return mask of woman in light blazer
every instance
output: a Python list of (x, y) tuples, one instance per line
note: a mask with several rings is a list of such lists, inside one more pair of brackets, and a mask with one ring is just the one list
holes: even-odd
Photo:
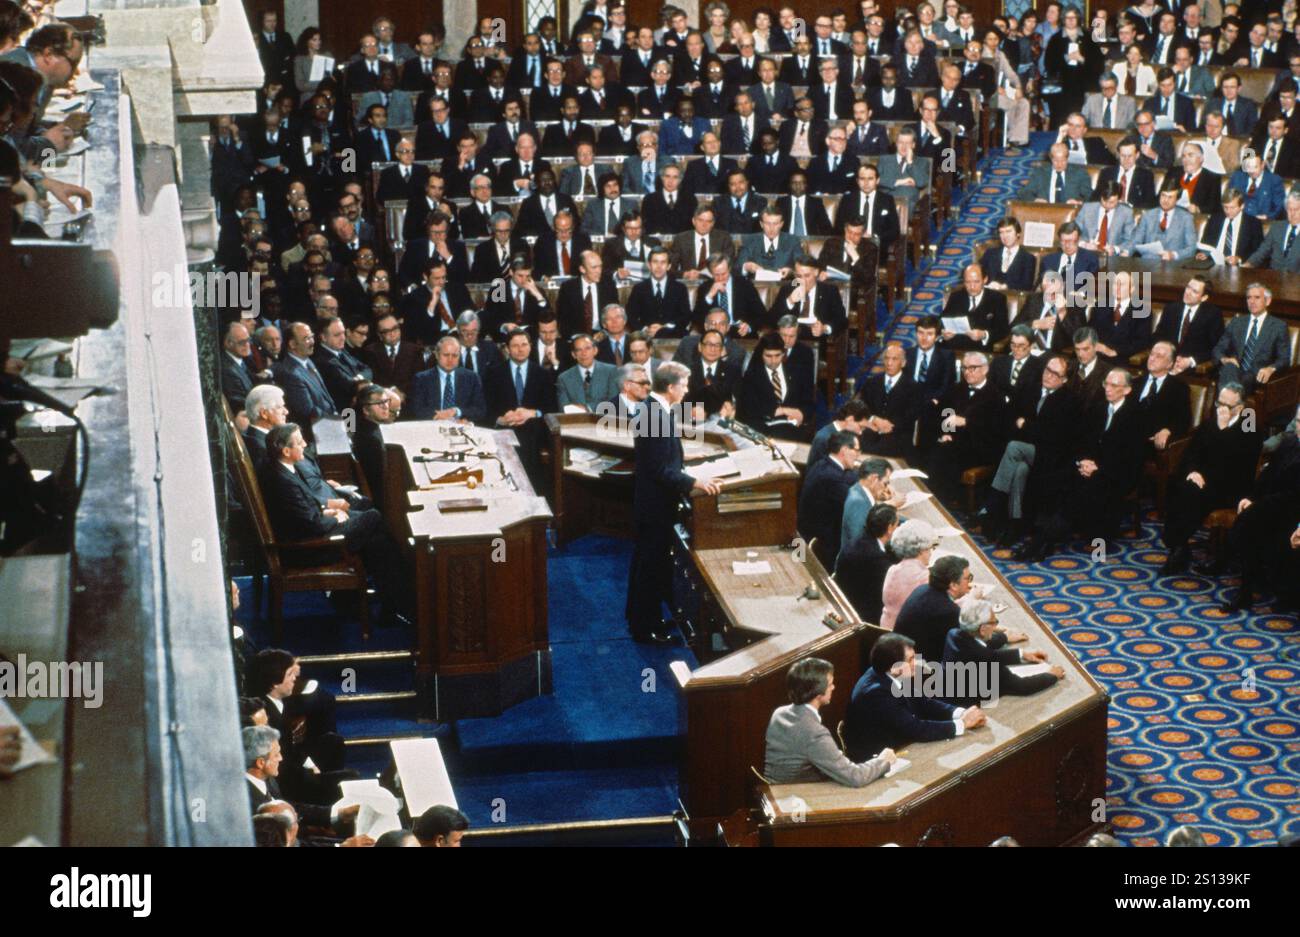
[[(1114, 64), (1112, 70), (1117, 79), (1120, 93), (1136, 96), (1141, 100), (1155, 93), (1157, 87), (1155, 69), (1142, 61), (1142, 49), (1135, 43), (1125, 49), (1123, 61)], [(1130, 87), (1130, 75), (1134, 79)]]
[(997, 92), (991, 106), (1006, 112), (1007, 127), (1006, 140), (1009, 145), (1024, 146), (1028, 144), (1030, 113), (1031, 109), (1019, 76), (1000, 47), (1002, 35), (996, 28), (985, 31), (980, 57), (994, 69)]
[(902, 606), (917, 587), (929, 581), (929, 564), (933, 550), (938, 540), (930, 523), (917, 519), (905, 521), (898, 527), (890, 541), (890, 546), (899, 562), (889, 568), (882, 587), (883, 608), (880, 619), (880, 627), (892, 631)]
[(314, 58), (322, 56), (333, 58), (323, 51), (322, 45), (323, 41), (321, 30), (315, 27), (309, 27), (300, 34), (297, 43), (297, 53), (293, 60), (294, 85), (300, 94), (300, 103), (305, 102), (311, 98), (321, 80), (312, 81), (311, 76)]

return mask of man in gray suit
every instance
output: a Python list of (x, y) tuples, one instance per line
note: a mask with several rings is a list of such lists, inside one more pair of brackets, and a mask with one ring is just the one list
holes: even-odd
[(1159, 195), (1159, 205), (1155, 208), (1147, 209), (1138, 223), (1133, 237), (1134, 253), (1139, 256), (1156, 256), (1153, 252), (1140, 250), (1142, 245), (1160, 242), (1162, 249), (1158, 257), (1164, 260), (1188, 260), (1196, 250), (1197, 237), (1194, 220), (1189, 212), (1177, 204), (1182, 191), (1177, 173), (1171, 173), (1166, 178)]
[(570, 348), (576, 364), (560, 374), (557, 380), (557, 400), (560, 408), (570, 405), (580, 405), (593, 413), (600, 402), (609, 400), (619, 392), (618, 367), (596, 360), (596, 346), (591, 336), (583, 334), (573, 339)]
[(627, 158), (623, 164), (622, 181), (622, 190), (627, 193), (643, 195), (650, 194), (657, 190), (659, 176), (664, 168), (673, 162), (670, 158), (659, 154), (658, 145), (658, 136), (653, 130), (646, 130), (637, 136), (638, 158)]
[(1268, 268), (1289, 273), (1300, 273), (1300, 190), (1293, 190), (1287, 196), (1285, 205), (1286, 211), (1286, 221), (1277, 221), (1271, 224), (1263, 243), (1250, 256), (1242, 266)]
[(590, 236), (616, 237), (617, 227), (625, 212), (638, 210), (638, 200), (621, 195), (622, 185), (618, 176), (612, 171), (605, 171), (598, 178), (601, 196), (599, 200), (588, 201), (583, 207), (581, 229)]
[(1059, 204), (1083, 204), (1090, 196), (1092, 186), (1085, 166), (1069, 163), (1069, 148), (1063, 143), (1055, 143), (1049, 150), (1050, 164), (1036, 167), (1018, 196), (1019, 200), (1026, 200)]
[(599, 180), (604, 173), (609, 171), (607, 167), (597, 166), (594, 161), (595, 153), (594, 143), (585, 140), (575, 144), (575, 164), (564, 168), (559, 177), (558, 191), (571, 197), (596, 196), (600, 194)]
[(1130, 96), (1118, 94), (1118, 83), (1114, 74), (1109, 72), (1100, 79), (1100, 92), (1089, 93), (1086, 98), (1082, 112), (1088, 127), (1096, 129), (1127, 129), (1132, 123), (1136, 114), (1136, 99)]
[(699, 204), (693, 213), (691, 230), (678, 233), (674, 236), (670, 245), (670, 257), (672, 264), (673, 275), (691, 280), (709, 276), (707, 259), (715, 254), (721, 254), (731, 260), (735, 255), (735, 247), (730, 233), (715, 229), (715, 214), (712, 204)]
[(1212, 97), (1216, 90), (1214, 77), (1206, 68), (1193, 64), (1194, 54), (1190, 46), (1182, 45), (1175, 49), (1173, 69), (1175, 76), (1175, 91), (1193, 97), (1207, 98)]
[(759, 81), (748, 88), (748, 92), (755, 105), (755, 114), (760, 124), (770, 124), (778, 127), (782, 118), (790, 116), (793, 112), (795, 101), (793, 91), (790, 85), (777, 79), (778, 70), (775, 60), (765, 57), (760, 60), (758, 67), (758, 75)]
[[(1135, 224), (1132, 208), (1120, 202), (1121, 190), (1116, 182), (1102, 184), (1099, 194), (1099, 201), (1085, 203), (1076, 220), (1082, 232), (1081, 247), (1109, 255), (1131, 255), (1134, 245)], [(1101, 231), (1105, 221), (1105, 232)]]
[(1279, 368), (1288, 367), (1292, 361), (1288, 329), (1284, 320), (1268, 315), (1268, 306), (1272, 298), (1271, 290), (1258, 283), (1248, 285), (1246, 296), (1249, 315), (1238, 316), (1229, 323), (1212, 353), (1213, 357), (1220, 365), (1219, 376), (1220, 386), (1229, 382), (1238, 382), (1249, 392), (1259, 385), (1267, 382)]
[[(745, 353), (743, 348), (735, 338), (728, 335), (729, 319), (727, 312), (720, 309), (714, 309), (705, 315), (703, 331), (715, 330), (727, 336), (724, 347), (724, 358), (728, 361), (732, 361), (743, 368), (745, 361)], [(673, 355), (673, 360), (692, 368), (699, 359), (699, 345), (702, 335), (692, 334), (683, 338), (679, 343)]]
[(764, 209), (760, 219), (761, 233), (746, 235), (742, 238), (741, 246), (736, 262), (742, 273), (752, 277), (759, 269), (777, 270), (786, 278), (793, 270), (795, 261), (803, 252), (803, 244), (797, 236), (780, 231), (785, 218), (773, 205)]
[(840, 750), (829, 730), (822, 724), (820, 711), (831, 699), (834, 688), (832, 664), (819, 658), (808, 658), (797, 662), (790, 669), (786, 678), (790, 704), (774, 710), (767, 729), (764, 776), (773, 783), (821, 782), (828, 779), (849, 787), (862, 787), (882, 776), (897, 759), (893, 749), (885, 748), (878, 756), (860, 764), (852, 762)]
[(915, 156), (916, 132), (912, 127), (906, 126), (899, 130), (896, 142), (896, 154), (879, 156), (877, 165), (879, 172), (878, 186), (893, 196), (896, 201), (902, 200), (910, 210), (914, 207), (920, 196), (928, 192), (932, 175), (932, 162), (930, 157)]

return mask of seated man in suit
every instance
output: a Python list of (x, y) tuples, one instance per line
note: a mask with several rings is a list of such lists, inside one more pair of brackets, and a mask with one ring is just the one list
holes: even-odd
[(835, 563), (835, 579), (862, 621), (878, 623), (883, 607), (883, 584), (889, 569), (896, 561), (889, 547), (890, 540), (898, 525), (898, 510), (891, 504), (879, 504), (873, 506), (868, 513), (862, 534), (853, 544), (842, 546)]
[(915, 326), (917, 345), (907, 351), (907, 372), (917, 384), (920, 392), (920, 412), (924, 413), (938, 406), (939, 401), (956, 380), (957, 362), (952, 351), (937, 345), (942, 324), (939, 316), (923, 316)]
[(274, 366), (275, 382), (284, 390), (290, 418), (303, 423), (310, 434), (310, 426), (322, 417), (336, 414), (338, 410), (321, 374), (312, 360), (315, 344), (313, 329), (303, 321), (290, 324), (285, 357)]
[(1099, 79), (1099, 92), (1091, 92), (1087, 94), (1082, 113), (1088, 127), (1103, 129), (1124, 129), (1130, 126), (1136, 114), (1136, 103), (1133, 97), (1118, 94), (1118, 81), (1113, 73), (1108, 72)]
[(1102, 138), (1095, 136), (1087, 136), (1088, 125), (1082, 113), (1072, 113), (1060, 127), (1058, 134), (1058, 141), (1067, 147), (1069, 162), (1076, 165), (1113, 165), (1116, 161), (1115, 156)]
[(841, 752), (831, 733), (821, 722), (820, 709), (829, 703), (834, 690), (833, 667), (829, 662), (816, 658), (805, 658), (792, 665), (787, 676), (788, 705), (777, 708), (773, 713), (766, 731), (763, 776), (772, 783), (801, 783), (831, 780), (850, 787), (862, 787), (882, 776), (896, 760), (893, 750), (885, 747), (874, 757), (859, 763), (852, 762)]
[(998, 234), (1001, 246), (987, 248), (980, 259), (980, 267), (990, 288), (1000, 290), (1032, 291), (1037, 267), (1037, 258), (1021, 246), (1022, 228), (1017, 218), (1006, 216), (998, 222)]
[(627, 311), (629, 322), (632, 327), (643, 330), (652, 338), (663, 332), (664, 336), (684, 334), (690, 327), (691, 312), (687, 288), (683, 283), (669, 276), (670, 254), (665, 247), (653, 247), (646, 265), (649, 276), (634, 286), (628, 298)]
[(506, 342), (507, 362), (493, 373), (488, 391), (489, 417), (497, 427), (513, 429), (519, 441), (519, 453), (530, 478), (539, 487), (543, 481), (541, 451), (548, 437), (544, 417), (546, 413), (555, 411), (555, 386), (543, 372), (543, 368), (532, 354), (531, 338), (525, 329), (516, 329), (509, 333)]
[(865, 164), (857, 167), (854, 178), (855, 186), (853, 191), (841, 197), (836, 213), (834, 224), (836, 231), (842, 233), (849, 218), (856, 217), (862, 220), (865, 235), (878, 238), (881, 257), (888, 257), (890, 250), (900, 235), (900, 223), (894, 197), (888, 193), (879, 189), (879, 170), (875, 165)]
[(954, 352), (989, 349), (1007, 335), (1009, 328), (1006, 297), (996, 291), (986, 289), (986, 278), (981, 266), (971, 263), (963, 269), (963, 287), (951, 293), (944, 306), (943, 319), (967, 319), (968, 328), (961, 332), (945, 327), (942, 334), (944, 346)]
[(1213, 359), (1219, 363), (1219, 381), (1240, 383), (1249, 394), (1259, 385), (1267, 383), (1278, 369), (1288, 367), (1292, 361), (1289, 334), (1285, 321), (1269, 314), (1268, 308), (1272, 298), (1271, 290), (1259, 283), (1252, 283), (1247, 288), (1246, 298), (1249, 314), (1235, 317), (1227, 326), (1212, 352)]
[(1172, 342), (1156, 342), (1147, 355), (1147, 375), (1139, 390), (1135, 389), (1137, 405), (1143, 416), (1145, 436), (1156, 450), (1166, 449), (1171, 441), (1185, 436), (1191, 425), (1190, 392), (1188, 385), (1170, 373), (1173, 366), (1175, 347)]
[(726, 181), (729, 174), (738, 168), (736, 161), (729, 157), (721, 156), (721, 142), (719, 136), (710, 130), (703, 130), (699, 136), (699, 146), (702, 158), (688, 162), (684, 179), (684, 186), (687, 191), (700, 194), (718, 195), (726, 193)]
[[(723, 356), (739, 368), (743, 368), (746, 356), (742, 346), (731, 333), (731, 322), (729, 314), (721, 308), (712, 308), (704, 316), (702, 325), (703, 331), (716, 330), (725, 336)], [(700, 348), (701, 336), (692, 334), (682, 338), (674, 352), (672, 360), (685, 364), (689, 368), (693, 368), (701, 356)]]
[(707, 271), (713, 282), (706, 289), (702, 284), (698, 289), (692, 318), (696, 322), (702, 322), (711, 310), (721, 309), (728, 314), (728, 320), (722, 331), (742, 337), (752, 334), (764, 325), (769, 315), (755, 287), (746, 279), (732, 273), (732, 263), (725, 253), (715, 253), (706, 260)]
[(869, 411), (865, 402), (857, 397), (850, 399), (838, 408), (830, 421), (818, 431), (813, 438), (807, 458), (807, 464), (811, 465), (821, 460), (827, 453), (827, 447), (830, 437), (838, 432), (849, 432), (859, 438), (869, 416)]
[(319, 339), (314, 358), (340, 413), (350, 407), (360, 386), (371, 383), (373, 376), (371, 368), (360, 359), (350, 348), (347, 339), (347, 328), (339, 317), (330, 316), (318, 321)]
[[(1223, 254), (1225, 264), (1234, 267), (1253, 254), (1263, 242), (1264, 234), (1260, 220), (1245, 212), (1246, 198), (1241, 190), (1230, 186), (1223, 196), (1222, 209), (1207, 220), (1198, 244), (1197, 259), (1202, 261), (1210, 258), (1211, 254), (1205, 248), (1213, 248)], [(1252, 156), (1247, 158), (1258, 162), (1257, 158)]]
[(686, 402), (691, 403), (696, 419), (702, 421), (718, 415), (728, 418), (734, 417), (736, 398), (742, 378), (741, 360), (724, 357), (725, 341), (724, 332), (714, 328), (707, 328), (699, 338), (697, 358), (690, 364), (690, 377)]
[(869, 100), (865, 99), (854, 102), (852, 111), (853, 115), (853, 124), (848, 129), (848, 151), (851, 156), (885, 156), (890, 152), (891, 146), (886, 128), (880, 124), (873, 122), (873, 113)]
[(743, 169), (735, 168), (728, 173), (726, 179), (726, 193), (713, 200), (718, 230), (735, 235), (746, 235), (758, 232), (761, 214), (767, 205), (767, 200), (751, 191), (749, 180)]
[(1286, 218), (1271, 225), (1263, 242), (1242, 266), (1268, 268), (1289, 273), (1300, 273), (1300, 190), (1292, 190), (1286, 198), (1285, 207)]
[[(367, 572), (374, 580), (383, 605), (381, 620), (391, 624), (400, 624), (403, 617), (413, 620), (409, 574), (405, 570), (405, 560), (388, 532), (384, 518), (375, 509), (350, 509), (329, 501), (324, 507), (297, 466), (305, 459), (306, 445), (297, 423), (286, 423), (271, 430), (266, 440), (269, 459), (261, 474), (260, 483), (269, 518), (277, 540), (284, 542), (342, 535), (344, 549), (362, 556)], [(309, 565), (330, 562), (333, 554), (329, 547), (314, 551), (294, 551), (294, 560)]]
[(922, 693), (914, 641), (899, 633), (889, 633), (877, 639), (870, 656), (871, 665), (854, 687), (844, 722), (845, 752), (850, 759), (869, 757), (916, 743), (949, 739), (984, 725), (986, 717), (978, 707), (961, 709), (941, 700), (927, 697)]
[[(282, 800), (278, 779), (283, 758), (279, 731), (268, 725), (245, 726), (241, 731), (245, 768), (245, 779), (249, 794), (251, 811), (254, 815), (260, 806), (269, 802)], [(323, 805), (300, 802), (292, 806), (304, 824), (328, 831), (353, 820), (360, 809), (360, 805), (335, 810)]]
[(1129, 256), (1135, 246), (1134, 240), (1135, 222), (1132, 208), (1121, 202), (1121, 192), (1118, 184), (1113, 182), (1099, 187), (1096, 200), (1085, 203), (1076, 218), (1082, 232), (1081, 247), (1109, 256)]
[[(1112, 275), (1109, 281), (1110, 290), (1098, 290), (1089, 320), (1098, 337), (1098, 352), (1113, 363), (1123, 363), (1133, 356), (1148, 349), (1151, 344), (1151, 300), (1149, 296), (1134, 297), (1132, 287), (1132, 274), (1125, 270)], [(1082, 312), (1077, 305), (1072, 312)], [(1072, 314), (1071, 322), (1077, 321)]]
[(1182, 172), (1178, 174), (1183, 193), (1178, 202), (1190, 211), (1211, 214), (1221, 211), (1222, 176), (1204, 167), (1204, 152), (1200, 143), (1187, 143), (1182, 149)]
[[(1241, 166), (1229, 179), (1229, 189), (1245, 193), (1245, 208), (1247, 215), (1262, 221), (1284, 217), (1286, 187), (1278, 175), (1268, 170), (1263, 160), (1257, 154), (1249, 153), (1242, 161)], [(1249, 257), (1250, 250), (1244, 254)]]
[(435, 355), (436, 367), (418, 373), (414, 379), (407, 409), (413, 419), (453, 420), (479, 424), (486, 422), (487, 403), (479, 376), (461, 365), (462, 348), (456, 335), (446, 335), (437, 341)]
[(596, 360), (596, 346), (590, 334), (582, 333), (572, 339), (571, 350), (575, 363), (572, 367), (559, 374), (557, 381), (557, 405), (562, 410), (570, 405), (584, 408), (589, 412), (594, 412), (598, 404), (615, 396), (618, 391), (618, 368), (614, 365)]
[(827, 236), (834, 232), (823, 201), (809, 191), (807, 176), (803, 170), (796, 169), (788, 178), (787, 185), (789, 194), (779, 197), (775, 202), (776, 209), (782, 214), (784, 221), (783, 229), (798, 238)]
[(695, 195), (682, 186), (683, 173), (678, 165), (671, 163), (664, 167), (660, 175), (658, 190), (642, 199), (642, 213), (646, 234), (672, 236), (689, 228), (697, 203)]
[[(1183, 193), (1178, 173), (1168, 172), (1161, 186), (1156, 208), (1145, 210), (1134, 235), (1135, 255), (1158, 257), (1163, 260), (1186, 260), (1194, 254), (1197, 240), (1195, 222), (1189, 210), (1178, 203)], [(1147, 244), (1160, 244), (1160, 251), (1142, 249)]]
[(1035, 167), (1029, 179), (1018, 195), (1018, 199), (1057, 204), (1071, 204), (1082, 205), (1091, 193), (1092, 188), (1086, 168), (1082, 165), (1069, 162), (1069, 149), (1064, 143), (1056, 143), (1049, 148), (1049, 165)]
[(618, 291), (611, 276), (606, 273), (600, 255), (592, 250), (586, 250), (579, 255), (576, 276), (569, 279), (561, 286), (556, 303), (558, 317), (562, 334), (570, 338), (579, 333), (593, 333), (599, 330), (601, 325), (601, 313), (608, 305), (618, 303)]
[(254, 378), (251, 370), (252, 344), (247, 327), (238, 320), (228, 323), (223, 341), (224, 352), (221, 358), (221, 382), (222, 390), (228, 401), (232, 414), (244, 409), (245, 398), (254, 385)]
[(1222, 311), (1216, 304), (1208, 301), (1209, 287), (1207, 276), (1195, 273), (1188, 278), (1182, 300), (1166, 304), (1159, 323), (1153, 334), (1154, 340), (1172, 342), (1175, 346), (1175, 364), (1171, 373), (1176, 375), (1203, 362), (1211, 360), (1212, 353), (1224, 330)]
[(1051, 665), (1046, 672), (1027, 677), (1018, 676), (1011, 668), (1015, 665), (1028, 663), (1047, 664), (1047, 655), (1042, 650), (1008, 648), (1002, 633), (996, 629), (998, 622), (991, 602), (978, 600), (968, 604), (961, 610), (958, 627), (950, 630), (945, 639), (942, 661), (944, 665), (959, 667), (972, 664), (996, 672), (989, 675), (993, 690), (993, 697), (982, 697), (976, 694), (947, 699), (955, 705), (976, 706), (998, 696), (1023, 696), (1035, 694), (1053, 686), (1066, 675), (1061, 665)]
[(619, 236), (619, 228), (625, 215), (636, 210), (636, 203), (634, 199), (622, 197), (622, 186), (619, 176), (611, 171), (605, 171), (597, 178), (597, 186), (600, 196), (599, 200), (593, 199), (588, 201), (583, 208), (581, 230), (592, 237), (603, 237), (615, 242)]
[(1163, 540), (1171, 552), (1160, 570), (1161, 575), (1174, 575), (1187, 569), (1190, 561), (1190, 540), (1208, 513), (1216, 509), (1235, 508), (1250, 494), (1263, 441), (1263, 433), (1247, 431), (1250, 427), (1242, 418), (1245, 405), (1245, 390), (1240, 384), (1229, 382), (1219, 385), (1214, 419), (1204, 420), (1196, 429), (1171, 478), (1165, 508)]
[(1058, 230), (1059, 250), (1042, 257), (1039, 264), (1039, 275), (1040, 279), (1050, 270), (1061, 275), (1065, 295), (1072, 296), (1095, 282), (1100, 267), (1098, 254), (1091, 250), (1083, 249), (1080, 244), (1082, 232), (1077, 223), (1071, 221), (1061, 225)]
[(858, 396), (867, 406), (869, 415), (861, 434), (861, 447), (864, 452), (888, 456), (908, 458), (912, 450), (913, 435), (921, 404), (921, 389), (905, 367), (906, 353), (900, 344), (890, 343), (881, 354), (884, 371), (869, 377), (858, 386)]
[(922, 427), (922, 444), (927, 447), (926, 458), (931, 487), (936, 496), (947, 503), (955, 503), (962, 472), (974, 466), (996, 465), (1004, 448), (1009, 420), (1005, 394), (988, 378), (989, 358), (982, 352), (970, 351), (963, 356), (963, 382), (952, 387), (939, 402), (939, 408)]
[(1012, 327), (1009, 338), (1009, 353), (995, 356), (991, 362), (989, 375), (994, 384), (1002, 390), (1010, 406), (1015, 409), (1019, 399), (1026, 396), (1035, 397), (1039, 386), (1039, 375), (1044, 365), (1044, 360), (1033, 355), (1034, 330), (1026, 325), (1022, 324)]
[(811, 543), (813, 551), (826, 569), (833, 569), (840, 547), (841, 526), (845, 500), (856, 479), (854, 468), (860, 455), (857, 436), (851, 432), (843, 431), (831, 435), (827, 443), (827, 455), (815, 463), (810, 462), (800, 495), (798, 507), (798, 530), (805, 543)]
[(1169, 169), (1174, 166), (1175, 156), (1173, 141), (1169, 133), (1156, 130), (1153, 112), (1148, 109), (1141, 109), (1137, 114), (1134, 120), (1139, 153), (1138, 160), (1139, 165), (1149, 169)]
[(1146, 99), (1142, 107), (1154, 116), (1167, 118), (1172, 122), (1174, 130), (1181, 133), (1193, 132), (1195, 128), (1195, 105), (1190, 97), (1176, 91), (1176, 76), (1172, 68), (1164, 67), (1157, 72), (1157, 93)]
[(880, 67), (880, 87), (871, 87), (866, 90), (865, 98), (877, 120), (884, 121), (904, 121), (916, 119), (916, 112), (914, 102), (909, 90), (899, 84), (898, 67), (892, 64), (885, 64)]
[[(787, 359), (786, 343), (779, 333), (768, 333), (761, 338), (744, 376), (739, 395), (738, 418), (761, 433), (787, 439), (810, 439), (812, 435), (810, 425), (815, 398), (815, 376), (810, 362), (806, 367)], [(797, 335), (797, 324), (792, 317), (783, 317), (782, 324), (789, 320), (789, 331)]]
[(809, 191), (816, 194), (840, 194), (849, 192), (854, 186), (856, 170), (860, 160), (847, 152), (847, 135), (843, 128), (833, 127), (827, 131), (825, 139), (826, 149), (823, 154), (810, 160), (807, 172), (807, 182)]
[(897, 200), (901, 200), (907, 205), (910, 212), (914, 209), (919, 198), (929, 193), (932, 180), (933, 161), (930, 157), (916, 154), (917, 133), (914, 127), (906, 126), (898, 131), (895, 154), (880, 157), (877, 164), (879, 171), (879, 185)]
[(730, 259), (734, 254), (734, 247), (731, 236), (725, 232), (715, 229), (715, 213), (711, 203), (697, 205), (692, 215), (690, 228), (677, 233), (672, 239), (670, 251), (674, 275), (690, 281), (696, 281), (708, 274), (709, 258), (714, 255), (720, 255)]
[(631, 209), (622, 214), (617, 229), (607, 235), (602, 248), (602, 257), (607, 267), (621, 279), (630, 279), (633, 271), (630, 264), (647, 264), (652, 244), (643, 238), (644, 222), (639, 210)]
[(1242, 83), (1240, 76), (1231, 70), (1221, 75), (1218, 94), (1208, 99), (1205, 104), (1205, 113), (1215, 112), (1221, 114), (1224, 119), (1226, 133), (1233, 136), (1250, 136), (1255, 129), (1259, 119), (1259, 111), (1257, 103), (1241, 93)]
[(801, 239), (782, 230), (785, 218), (776, 207), (770, 204), (761, 212), (760, 225), (762, 232), (743, 236), (737, 262), (743, 273), (751, 277), (761, 269), (779, 272), (783, 278), (793, 273), (795, 261), (803, 252)]
[(800, 320), (800, 338), (821, 338), (842, 333), (847, 326), (847, 316), (839, 290), (833, 283), (820, 281), (822, 267), (817, 259), (805, 254), (795, 261), (794, 278), (781, 288), (773, 302), (769, 317), (794, 316)]
[(1287, 432), (1275, 450), (1247, 496), (1236, 505), (1237, 517), (1229, 536), (1229, 545), (1233, 554), (1240, 560), (1242, 571), (1241, 584), (1234, 598), (1220, 608), (1228, 614), (1251, 608), (1257, 589), (1266, 585), (1271, 573), (1277, 573), (1297, 543), (1296, 531), (1300, 517), (1300, 440)]
[(1116, 183), (1120, 190), (1120, 201), (1136, 211), (1153, 207), (1158, 203), (1154, 177), (1150, 168), (1139, 165), (1138, 140), (1131, 136), (1123, 139), (1117, 146), (1119, 160), (1117, 165), (1107, 166), (1100, 171), (1093, 193), (1092, 200), (1099, 200), (1101, 189), (1109, 183)]
[(928, 583), (917, 587), (903, 604), (899, 612), (894, 631), (915, 643), (918, 655), (927, 660), (936, 661), (941, 659), (944, 642), (949, 631), (958, 626), (961, 600), (972, 590), (973, 575), (966, 558), (950, 555), (938, 558), (931, 564)]

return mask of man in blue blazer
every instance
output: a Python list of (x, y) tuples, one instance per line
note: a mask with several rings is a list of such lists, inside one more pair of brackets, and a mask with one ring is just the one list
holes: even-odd
[[(1198, 243), (1221, 250), (1228, 265), (1236, 265), (1254, 253), (1264, 239), (1263, 227), (1260, 220), (1245, 211), (1245, 198), (1242, 190), (1230, 187), (1223, 197), (1221, 210), (1208, 218)], [(1209, 256), (1203, 250), (1198, 252), (1198, 257)]]
[(685, 156), (697, 153), (703, 135), (711, 131), (712, 125), (708, 119), (696, 116), (694, 101), (688, 96), (677, 101), (674, 115), (663, 121), (660, 130), (660, 152), (668, 156)]
[(337, 414), (337, 408), (321, 374), (312, 360), (315, 344), (315, 338), (311, 326), (297, 321), (290, 326), (284, 358), (274, 366), (275, 383), (284, 389), (290, 420), (301, 425), (305, 435), (309, 437), (312, 424), (324, 416)]
[(1225, 132), (1234, 136), (1250, 136), (1254, 131), (1259, 119), (1259, 110), (1255, 101), (1240, 94), (1241, 84), (1239, 76), (1230, 70), (1220, 79), (1220, 93), (1207, 101), (1203, 113), (1217, 112), (1223, 115), (1225, 122)]
[(906, 372), (918, 387), (921, 396), (922, 408), (935, 406), (956, 380), (956, 360), (951, 350), (936, 346), (942, 324), (939, 318), (931, 315), (921, 318), (916, 326), (917, 345), (907, 351)]
[(1185, 133), (1194, 132), (1196, 109), (1190, 97), (1176, 91), (1176, 78), (1172, 69), (1166, 67), (1159, 70), (1157, 77), (1158, 93), (1148, 98), (1143, 105), (1143, 109), (1151, 112), (1154, 117), (1167, 116), (1171, 118), (1177, 131)]
[(1258, 283), (1252, 283), (1247, 288), (1246, 298), (1249, 314), (1236, 317), (1228, 324), (1211, 354), (1219, 364), (1219, 381), (1221, 385), (1230, 382), (1240, 383), (1249, 392), (1268, 381), (1278, 369), (1288, 367), (1292, 361), (1288, 329), (1285, 321), (1267, 312), (1272, 298), (1271, 290)]
[(1247, 214), (1261, 220), (1265, 220), (1282, 217), (1286, 193), (1285, 187), (1280, 177), (1266, 168), (1261, 158), (1252, 155), (1243, 159), (1241, 167), (1230, 176), (1229, 187), (1245, 194), (1245, 209)]
[[(1096, 277), (1099, 271), (1099, 258), (1096, 252), (1080, 248), (1081, 230), (1076, 222), (1066, 222), (1059, 227), (1058, 234), (1059, 249), (1041, 258), (1038, 275), (1040, 282), (1044, 273), (1049, 270), (1059, 272), (1066, 281), (1065, 285), (1067, 293), (1071, 293), (1080, 288), (1079, 280), (1085, 273)], [(1073, 282), (1065, 276), (1067, 270), (1071, 271)]]
[(626, 616), (633, 639), (640, 642), (671, 643), (671, 624), (662, 618), (664, 603), (672, 604), (672, 551), (673, 531), (680, 499), (695, 492), (714, 496), (720, 489), (715, 480), (697, 480), (684, 470), (684, 457), (676, 417), (687, 392), (690, 370), (676, 361), (660, 364), (651, 377), (653, 391), (643, 406), (643, 419), (635, 421), (633, 514), (636, 538), (629, 573)]
[(877, 639), (870, 656), (871, 666), (855, 685), (846, 713), (843, 731), (846, 753), (852, 759), (860, 761), (887, 748), (896, 749), (917, 742), (939, 741), (952, 738), (984, 724), (985, 716), (978, 707), (961, 709), (941, 700), (925, 697), (920, 693), (922, 678), (917, 671), (914, 642), (899, 633), (888, 633)]
[(413, 419), (461, 420), (479, 424), (486, 422), (487, 406), (479, 375), (461, 365), (461, 344), (455, 336), (447, 335), (439, 340), (436, 347), (437, 367), (417, 373), (414, 379), (407, 409)]

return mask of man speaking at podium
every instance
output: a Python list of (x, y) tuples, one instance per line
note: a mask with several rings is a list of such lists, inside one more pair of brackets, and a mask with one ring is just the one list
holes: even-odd
[(663, 644), (672, 642), (672, 621), (663, 619), (663, 605), (672, 603), (672, 539), (679, 499), (695, 491), (714, 496), (721, 489), (715, 480), (697, 480), (684, 470), (684, 457), (677, 417), (688, 388), (690, 370), (680, 363), (668, 362), (659, 366), (652, 375), (652, 391), (632, 426), (635, 437), (634, 520), (636, 535), (629, 576), (626, 616), (634, 641)]

